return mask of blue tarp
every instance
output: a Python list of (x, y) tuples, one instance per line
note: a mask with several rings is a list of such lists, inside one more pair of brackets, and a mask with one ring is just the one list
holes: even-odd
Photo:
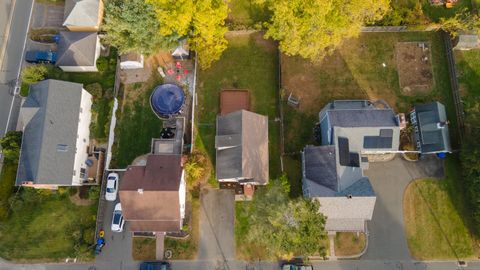
[(184, 102), (185, 98), (184, 92), (179, 86), (172, 84), (163, 84), (155, 88), (153, 93), (151, 97), (151, 104), (155, 112), (162, 115), (170, 115), (175, 114), (179, 112)]

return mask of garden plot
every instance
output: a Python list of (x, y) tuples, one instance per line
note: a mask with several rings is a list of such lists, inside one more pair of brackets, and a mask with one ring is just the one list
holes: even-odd
[(398, 71), (400, 88), (403, 94), (411, 96), (416, 94), (427, 93), (431, 91), (433, 82), (433, 75), (431, 63), (430, 42), (397, 42), (395, 49), (397, 67)]

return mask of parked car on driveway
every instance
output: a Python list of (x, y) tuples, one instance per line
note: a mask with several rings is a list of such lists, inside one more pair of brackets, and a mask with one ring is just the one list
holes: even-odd
[(105, 199), (108, 201), (115, 201), (117, 196), (118, 190), (118, 185), (119, 175), (116, 173), (109, 173), (107, 178), (107, 182), (105, 195)]
[(119, 203), (118, 202), (115, 206), (113, 213), (111, 228), (112, 232), (122, 232), (123, 230), (124, 225), (125, 221), (122, 212), (121, 204)]
[(170, 264), (168, 262), (162, 261), (155, 261), (151, 262), (142, 262), (140, 265), (140, 270), (171, 270)]
[(57, 58), (57, 53), (52, 51), (42, 51), (35, 50), (31, 51), (26, 51), (25, 61), (31, 63), (48, 63), (53, 64), (56, 62)]
[(281, 270), (313, 270), (313, 266), (311, 265), (298, 264), (290, 263), (285, 263), (287, 264), (283, 264)]

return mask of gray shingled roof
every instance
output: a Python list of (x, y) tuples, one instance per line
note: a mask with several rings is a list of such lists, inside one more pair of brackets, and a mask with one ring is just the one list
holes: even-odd
[[(354, 182), (343, 190), (339, 182), (344, 176), (339, 176), (337, 171), (335, 150), (335, 146), (331, 145), (325, 146), (317, 146), (307, 145), (304, 149), (303, 161), (305, 177), (304, 181), (309, 181), (307, 185), (309, 189), (309, 197), (316, 197), (345, 196), (349, 195), (361, 197), (370, 196), (375, 196), (373, 189), (368, 178), (364, 177), (360, 174)], [(317, 185), (327, 188), (317, 188)]]
[[(52, 80), (46, 80), (31, 86), (29, 95), (20, 110), (25, 124), (19, 166), (17, 176), (17, 186), (24, 181), (32, 181), (36, 184), (45, 184), (68, 185), (72, 182), (79, 114), (83, 86), (81, 84)], [(57, 151), (58, 145), (64, 145), (65, 151)]]
[(416, 105), (415, 109), (417, 121), (419, 128), (419, 133), (417, 138), (420, 140), (422, 153), (451, 152), (451, 148), (445, 106), (438, 102), (432, 102), (430, 103)]
[(99, 20), (98, 15), (99, 17), (100, 0), (66, 0), (65, 3), (64, 17), (64, 21), (63, 26), (70, 26), (68, 25), (77, 26), (97, 26)]
[(217, 130), (215, 142), (216, 152), (216, 174), (218, 179), (226, 179), (239, 178), (252, 179), (252, 181), (262, 184), (267, 184), (269, 179), (268, 152), (268, 117), (244, 110), (240, 110), (223, 116), (217, 116)]
[(58, 44), (57, 57), (56, 66), (94, 66), (96, 63), (96, 49), (98, 40), (97, 33), (93, 32), (76, 32), (60, 31), (60, 40)]
[(334, 191), (338, 191), (338, 186), (336, 169), (335, 160), (335, 148), (333, 145), (327, 146), (317, 146), (307, 145), (304, 150), (305, 162), (304, 160), (305, 168), (305, 172), (306, 178), (316, 183), (326, 187)]
[(348, 109), (344, 110), (334, 110), (328, 111), (328, 116), (330, 120), (332, 126), (349, 127), (380, 127), (397, 126), (397, 124), (394, 112), (390, 109)]

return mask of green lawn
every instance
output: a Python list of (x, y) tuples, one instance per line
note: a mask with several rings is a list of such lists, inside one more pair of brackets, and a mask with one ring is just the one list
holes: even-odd
[[(155, 86), (162, 83), (162, 79), (155, 73), (150, 80), (146, 82), (123, 86), (123, 97), (119, 102), (120, 104), (117, 113), (117, 124), (115, 132), (115, 140), (112, 152), (112, 167), (117, 168), (126, 168), (136, 157), (150, 152), (151, 142), (152, 138), (158, 138), (162, 127), (162, 122), (153, 112), (149, 104), (150, 96)], [(123, 102), (123, 112), (121, 103)]]
[(93, 123), (91, 133), (91, 137), (100, 141), (106, 141), (108, 136), (110, 119), (111, 119), (111, 111), (113, 104), (113, 90), (115, 81), (116, 61), (117, 55), (116, 51), (112, 49), (109, 57), (100, 57), (97, 61), (97, 67), (100, 72), (74, 72), (72, 73), (64, 72), (59, 68), (51, 66), (48, 67), (48, 73), (46, 77), (49, 79), (54, 79), (72, 82), (81, 83), (87, 89), (89, 85), (98, 84), (101, 86), (99, 93), (91, 93), (94, 98), (92, 109), (93, 114), (92, 119)]
[(45, 261), (49, 262), (62, 261), (66, 258), (77, 258), (81, 261), (89, 261), (93, 259), (93, 250), (88, 248), (94, 242), (95, 224), (97, 201), (89, 206), (76, 206), (70, 201), (68, 189), (62, 189), (58, 191), (36, 190), (24, 187), (15, 199), (11, 199), (13, 202), (9, 218), (5, 221), (0, 223), (0, 257), (8, 260), (21, 261)]
[(2, 169), (0, 173), (0, 222), (4, 220), (8, 217), (9, 211), (9, 205), (10, 205), (8, 201), (13, 191), (15, 183), (16, 175), (17, 164), (3, 164)]
[(259, 258), (266, 258), (266, 254), (264, 250), (254, 245), (247, 244), (241, 239), (247, 235), (248, 229), (248, 216), (246, 216), (247, 207), (252, 202), (235, 202), (235, 223), (234, 232), (236, 247), (236, 258), (241, 260), (252, 261), (256, 260)]
[[(461, 88), (462, 92), (462, 96), (480, 97), (480, 49), (474, 49), (476, 50), (463, 51), (455, 50), (455, 56), (457, 72), (459, 77), (459, 81)], [(464, 99), (467, 103), (469, 102), (468, 98)]]
[(438, 22), (440, 18), (447, 18), (455, 16), (455, 14), (460, 12), (464, 10), (465, 9), (469, 11), (472, 9), (471, 0), (458, 0), (454, 7), (449, 9), (444, 6), (445, 5), (437, 6), (433, 6), (428, 3), (428, 0), (424, 0), (422, 7), (423, 10), (425, 15), (430, 18), (433, 22)]
[[(436, 32), (409, 32), (405, 33), (362, 33), (359, 38), (346, 41), (339, 49), (319, 63), (313, 63), (298, 57), (289, 57), (282, 55), (282, 86), (285, 90), (285, 97), (292, 91), (300, 100), (300, 109), (295, 109), (287, 105), (284, 100), (285, 151), (288, 155), (284, 160), (285, 167), (291, 181), (292, 195), (301, 195), (301, 187), (300, 158), (298, 152), (307, 144), (315, 144), (313, 129), (318, 120), (318, 113), (327, 103), (337, 99), (383, 99), (398, 112), (408, 113), (414, 104), (434, 100), (439, 100), (447, 106), (448, 117), (452, 126), (456, 127), (456, 118), (451, 94), (446, 57), (443, 43), (440, 34)], [(403, 95), (400, 88), (395, 57), (395, 44), (402, 41), (429, 41), (431, 45), (434, 79), (434, 85), (430, 93), (411, 96)], [(456, 131), (453, 127), (451, 131), (452, 141), (456, 142)]]
[(457, 204), (461, 202), (461, 196), (451, 196), (452, 188), (454, 189), (452, 181), (457, 181), (456, 175), (447, 175), (447, 179), (443, 180), (427, 179), (421, 180), (417, 180), (411, 183), (405, 192), (404, 199), (404, 216), (407, 238), (410, 251), (413, 257), (421, 260), (438, 259), (475, 259), (478, 255), (478, 251), (474, 249), (475, 241), (471, 235), (459, 209)]
[(230, 12), (227, 19), (227, 24), (229, 24), (230, 28), (239, 29), (253, 28), (256, 24), (268, 20), (269, 16), (268, 11), (261, 8), (257, 5), (255, 5), (253, 0), (230, 0), (229, 3)]
[(245, 34), (228, 37), (229, 47), (223, 54), (220, 60), (214, 63), (211, 68), (199, 72), (197, 86), (198, 99), (197, 116), (198, 137), (196, 142), (203, 144), (211, 161), (215, 165), (215, 150), (214, 145), (216, 116), (219, 112), (219, 92), (223, 89), (241, 88), (250, 90), (251, 104), (251, 110), (259, 114), (268, 115), (269, 121), (270, 177), (274, 178), (280, 174), (279, 129), (279, 122), (275, 121), (278, 116), (278, 59), (276, 46), (270, 41), (264, 41), (260, 33)]

